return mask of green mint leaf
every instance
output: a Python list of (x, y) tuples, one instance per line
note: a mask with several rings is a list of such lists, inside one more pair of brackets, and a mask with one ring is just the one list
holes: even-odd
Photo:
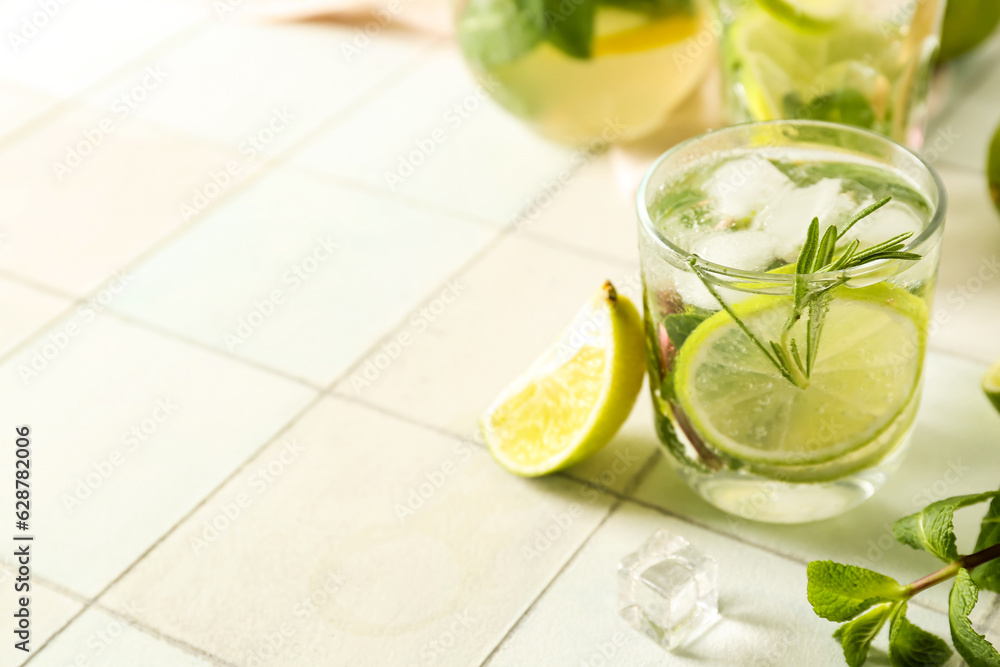
[[(678, 352), (687, 338), (708, 316), (708, 311), (697, 310), (697, 311), (669, 314), (662, 319), (663, 330), (666, 334), (666, 341), (661, 338), (658, 341), (660, 349), (652, 358), (663, 355), (663, 371), (664, 379), (661, 386), (661, 397), (665, 400), (672, 400), (675, 396), (675, 390), (672, 375), (666, 372), (671, 366)], [(658, 337), (662, 334), (658, 332)]]
[[(978, 552), (1000, 543), (1000, 495), (994, 497), (982, 521), (980, 533), (973, 551)], [(972, 575), (973, 579), (979, 588), (1000, 592), (1000, 558), (983, 564), (973, 570)]]
[(896, 607), (890, 618), (889, 645), (889, 659), (892, 667), (941, 667), (949, 660), (952, 651), (943, 640), (911, 623), (906, 617), (907, 602)]
[(898, 541), (911, 547), (929, 552), (946, 563), (951, 563), (959, 557), (953, 526), (954, 512), (958, 509), (997, 497), (999, 492), (984, 493), (954, 497), (935, 502), (918, 512), (898, 520), (893, 526), (893, 534)]
[(663, 324), (667, 334), (669, 344), (674, 348), (679, 350), (690, 334), (708, 317), (709, 311), (692, 312), (669, 314), (663, 318)]
[(1000, 654), (984, 637), (976, 632), (971, 623), (969, 616), (978, 601), (978, 589), (967, 569), (960, 569), (950, 592), (949, 607), (949, 618), (953, 643), (959, 654), (969, 663), (970, 667), (1000, 667)]
[(545, 18), (548, 29), (548, 41), (572, 58), (586, 59), (591, 56), (591, 43), (593, 35), (595, 13), (597, 0), (544, 0)]
[(850, 620), (867, 609), (878, 603), (905, 599), (905, 590), (900, 584), (890, 577), (864, 568), (827, 561), (813, 561), (808, 564), (807, 571), (808, 578), (807, 597), (817, 615), (828, 620), (839, 622)]
[(785, 117), (798, 119), (819, 120), (848, 124), (870, 129), (874, 128), (877, 119), (873, 108), (865, 95), (852, 88), (844, 88), (833, 92), (815, 97), (808, 104), (803, 104), (800, 97), (788, 95), (784, 99)]
[(881, 630), (896, 604), (883, 604), (854, 620), (841, 626), (834, 634), (834, 638), (840, 640), (845, 659), (849, 667), (861, 667), (867, 659), (871, 643)]
[(457, 36), (462, 50), (471, 62), (487, 66), (514, 61), (535, 48), (544, 38), (547, 31), (542, 0), (469, 0), (458, 21)]

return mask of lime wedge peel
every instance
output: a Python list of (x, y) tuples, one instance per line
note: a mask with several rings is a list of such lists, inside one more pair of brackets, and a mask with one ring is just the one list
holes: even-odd
[(992, 366), (983, 379), (982, 388), (987, 397), (996, 409), (1000, 412), (1000, 360), (993, 366)]
[(482, 417), (481, 426), (484, 439), (493, 457), (506, 469), (521, 476), (540, 476), (571, 466), (594, 454), (608, 443), (627, 418), (640, 391), (645, 370), (645, 348), (641, 318), (634, 305), (608, 282), (578, 314), (554, 345), (496, 399)]
[[(723, 311), (700, 324), (687, 340), (678, 357), (674, 383), (679, 405), (700, 435), (712, 448), (751, 466), (771, 469), (821, 465), (840, 460), (876, 441), (891, 449), (893, 438), (885, 437), (911, 407), (921, 376), (927, 324), (926, 303), (902, 289), (882, 284), (857, 289), (839, 288), (831, 304), (810, 386), (802, 391), (786, 382)], [(789, 299), (761, 296), (734, 305), (735, 311), (752, 329), (765, 322), (779, 328), (787, 316)], [(774, 338), (770, 329), (763, 335)]]

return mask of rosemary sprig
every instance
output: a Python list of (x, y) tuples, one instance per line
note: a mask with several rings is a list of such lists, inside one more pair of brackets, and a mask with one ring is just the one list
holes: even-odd
[[(821, 236), (819, 218), (813, 219), (795, 265), (791, 312), (784, 326), (779, 340), (762, 341), (721, 297), (703, 270), (697, 266), (698, 256), (693, 254), (689, 262), (690, 267), (709, 292), (733, 320), (785, 379), (800, 388), (806, 388), (815, 364), (825, 317), (833, 296), (833, 290), (847, 282), (846, 271), (873, 262), (892, 259), (911, 261), (919, 260), (921, 255), (903, 250), (912, 233), (904, 233), (859, 251), (859, 241), (853, 240), (842, 249), (838, 249), (838, 243), (849, 230), (862, 220), (889, 203), (892, 197), (886, 197), (857, 213), (841, 231), (834, 225), (827, 226)], [(793, 328), (804, 316), (808, 317), (805, 329), (805, 347), (803, 356), (802, 347), (792, 334)], [(808, 279), (813, 273), (842, 273), (836, 280), (821, 284)]]

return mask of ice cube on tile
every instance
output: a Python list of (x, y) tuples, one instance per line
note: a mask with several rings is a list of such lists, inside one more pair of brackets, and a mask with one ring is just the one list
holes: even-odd
[(662, 529), (654, 534), (635, 552), (622, 559), (618, 564), (619, 614), (633, 628), (645, 634), (667, 650), (672, 650), (694, 639), (718, 620), (717, 565), (715, 560), (697, 551), (683, 537)]
[(713, 199), (713, 208), (716, 214), (724, 218), (744, 219), (751, 216), (762, 208), (771, 200), (780, 196), (786, 190), (792, 187), (792, 181), (764, 157), (755, 156), (734, 159), (720, 166), (704, 186), (705, 191)]
[(923, 229), (924, 225), (920, 216), (914, 208), (905, 203), (893, 200), (857, 223), (844, 235), (845, 241), (858, 240), (862, 248), (880, 243), (900, 234), (910, 232), (915, 238)]
[(843, 185), (841, 179), (823, 179), (812, 185), (788, 190), (783, 196), (772, 201), (754, 219), (755, 228), (768, 232), (778, 238), (777, 253), (785, 261), (791, 262), (795, 260), (807, 234), (808, 228), (814, 218), (819, 218), (821, 232), (829, 225), (840, 223), (854, 212), (857, 207), (852, 197), (843, 191)]

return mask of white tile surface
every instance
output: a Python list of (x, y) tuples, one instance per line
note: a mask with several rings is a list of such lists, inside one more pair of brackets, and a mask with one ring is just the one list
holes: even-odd
[(925, 153), (929, 152), (940, 163), (960, 166), (980, 173), (985, 170), (989, 143), (1000, 124), (1000, 69), (996, 66), (1000, 55), (1000, 35), (979, 49), (948, 65), (943, 73), (947, 81), (948, 101), (946, 106), (930, 125)]
[[(477, 434), (479, 417), (497, 395), (555, 341), (575, 314), (607, 278), (638, 304), (637, 274), (610, 262), (586, 258), (515, 233), (500, 240), (474, 267), (454, 281), (460, 291), (451, 303), (433, 302), (411, 314), (403, 326), (390, 333), (387, 345), (394, 341), (402, 342), (391, 359), (385, 346), (357, 362), (337, 387), (338, 394), (360, 399), (468, 438)], [(656, 447), (648, 436), (653, 421), (646, 394), (641, 395), (633, 414), (611, 446), (571, 471), (577, 477), (618, 490), (625, 487)]]
[[(815, 616), (807, 600), (805, 567), (637, 505), (625, 503), (598, 529), (487, 663), (490, 667), (532, 665), (670, 665), (743, 666), (800, 665), (837, 667), (845, 663), (839, 645), (830, 636), (836, 625)], [(688, 645), (668, 654), (617, 616), (618, 591), (615, 566), (620, 559), (638, 548), (654, 532), (665, 529), (675, 532), (718, 562), (719, 609), (722, 620)], [(932, 632), (948, 638), (947, 618), (912, 605), (908, 614), (911, 621)], [(883, 664), (873, 659), (887, 648), (886, 631), (875, 643), (870, 664)]]
[[(28, 424), (34, 429), (33, 462), (37, 481), (33, 496), (34, 531), (44, 539), (33, 563), (36, 572), (84, 596), (97, 594), (297, 413), (314, 395), (304, 387), (108, 317), (75, 313), (38, 336), (0, 367), (0, 391), (5, 397), (2, 413), (7, 423)], [(9, 479), (11, 462), (5, 458), (0, 467)]]
[(368, 105), (363, 106), (295, 159), (299, 164), (436, 203), (502, 224), (511, 222), (523, 208), (555, 182), (556, 175), (571, 166), (572, 151), (541, 138), (497, 106), (471, 78), (453, 49), (440, 49), (421, 68)]
[(584, 153), (586, 159), (568, 182), (563, 190), (525, 210), (515, 222), (519, 229), (588, 251), (608, 255), (633, 264), (638, 256), (638, 225), (633, 196), (625, 191), (619, 182), (611, 158), (607, 155), (592, 155)]
[(375, 86), (387, 75), (419, 53), (429, 39), (408, 33), (384, 32), (359, 55), (349, 60), (341, 47), (354, 39), (352, 30), (329, 23), (253, 25), (229, 21), (215, 21), (190, 40), (166, 54), (132, 68), (106, 90), (96, 93), (91, 102), (108, 108), (117, 94), (141, 78), (141, 69), (154, 64), (167, 74), (161, 86), (135, 110), (138, 116), (174, 127), (196, 136), (226, 144), (243, 155), (272, 156)]
[[(267, 658), (269, 665), (478, 664), (606, 514), (610, 503), (595, 492), (563, 479), (523, 480), (507, 474), (475, 447), (334, 398), (324, 400), (137, 566), (105, 598), (110, 606), (138, 605), (140, 621), (237, 664), (249, 664), (255, 654)], [(243, 496), (242, 508), (228, 526), (218, 516)], [(409, 515), (398, 510), (421, 487), (424, 498)], [(281, 455), (292, 440), (300, 450), (281, 465)], [(261, 476), (274, 465), (270, 482)]]
[[(926, 365), (924, 398), (913, 431), (911, 446), (900, 468), (874, 497), (861, 506), (837, 518), (810, 524), (787, 526), (763, 524), (728, 515), (712, 507), (691, 491), (662, 458), (635, 491), (635, 497), (721, 531), (800, 560), (831, 559), (877, 569), (908, 583), (940, 567), (932, 556), (897, 543), (891, 536), (891, 523), (935, 501), (952, 496), (991, 490), (997, 488), (996, 468), (983, 462), (991, 460), (1000, 419), (980, 390), (980, 382), (986, 367), (954, 357), (930, 353)], [(975, 537), (985, 505), (956, 514), (956, 534)], [(925, 602), (943, 611), (947, 609), (947, 589), (937, 588), (924, 593)], [(984, 592), (983, 599), (993, 596)]]
[(33, 660), (31, 664), (43, 667), (64, 667), (68, 665), (85, 665), (89, 667), (119, 667), (127, 665), (141, 665), (145, 667), (208, 667), (216, 663), (210, 659), (182, 649), (156, 638), (116, 617), (96, 608), (90, 608), (77, 619)]
[(51, 107), (55, 101), (51, 96), (19, 87), (6, 85), (0, 85), (0, 137), (5, 136), (36, 116)]
[(343, 394), (364, 399), (419, 420), (468, 436), (475, 428), (482, 410), (520, 373), (553, 343), (578, 311), (609, 277), (627, 294), (633, 297), (639, 286), (618, 281), (619, 277), (636, 279), (637, 275), (609, 262), (581, 257), (571, 252), (514, 234), (502, 238), (484, 257), (455, 281), (460, 291), (454, 301), (413, 315), (390, 339), (407, 334), (409, 342), (385, 369), (376, 368), (377, 354), (360, 361), (336, 389)]
[(194, 0), (150, 0), (140, 4), (126, 0), (92, 0), (82, 3), (69, 2), (45, 3), (46, 10), (35, 0), (16, 0), (5, 5), (0, 30), (4, 37), (5, 48), (0, 53), (0, 78), (44, 91), (59, 97), (67, 97), (95, 83), (121, 66), (192, 24), (202, 15), (205, 5)]
[[(30, 651), (26, 653), (14, 647), (13, 643), (21, 638), (5, 642), (0, 650), (3, 665), (17, 667), (22, 664), (38, 650), (55, 632), (61, 628), (82, 608), (82, 604), (59, 593), (36, 581), (31, 586), (28, 606), (31, 622)], [(18, 576), (14, 568), (0, 563), (0, 585), (4, 593), (0, 597), (0, 614), (5, 619), (12, 619), (15, 612), (19, 611), (18, 599), (22, 596), (14, 591), (14, 578)]]
[[(0, 313), (4, 314), (0, 322), (0, 359), (41, 326), (71, 306), (72, 301), (8, 279), (0, 277)], [(3, 244), (0, 242), (0, 257), (3, 252)]]
[(207, 217), (194, 229), (134, 270), (132, 287), (113, 303), (116, 309), (194, 339), (325, 386), (428, 295), (493, 235), (489, 229), (454, 218), (411, 208), (324, 182), (315, 176), (280, 169)]
[[(838, 519), (793, 529), (734, 522), (697, 499), (660, 459), (646, 388), (622, 432), (604, 451), (560, 477), (525, 481), (501, 471), (480, 447), (442, 434), (471, 437), (481, 410), (556, 337), (586, 298), (609, 276), (634, 298), (635, 219), (628, 190), (654, 153), (709, 125), (718, 125), (716, 80), (686, 103), (657, 137), (595, 159), (545, 141), (481, 94), (453, 48), (393, 25), (348, 59), (356, 26), (327, 21), (249, 25), (201, 0), (95, 0), (66, 4), (22, 50), (0, 52), (0, 272), (0, 356), (0, 422), (31, 422), (36, 436), (38, 575), (77, 594), (96, 595), (128, 567), (134, 566), (101, 600), (63, 630), (30, 665), (193, 667), (225, 661), (241, 665), (480, 664), (496, 646), (492, 665), (842, 665), (830, 624), (813, 616), (804, 598), (804, 562), (810, 558), (864, 559), (905, 581), (935, 568), (933, 559), (887, 541), (886, 524), (934, 498), (997, 486), (990, 457), (999, 421), (977, 389), (985, 364), (998, 356), (1000, 220), (988, 200), (982, 173), (985, 145), (998, 121), (1000, 40), (953, 65), (939, 79), (948, 94), (930, 137), (952, 201), (940, 276), (933, 346), (982, 363), (934, 355), (913, 448), (904, 467), (867, 506)], [(615, 613), (614, 562), (662, 526), (675, 529), (720, 560), (725, 622), (686, 650), (667, 655), (623, 624)], [(80, 610), (81, 604), (37, 582), (35, 640), (41, 644)], [(316, 396), (310, 388), (253, 366), (265, 366), (323, 387), (345, 373), (370, 374), (370, 386), (344, 381), (276, 442), (273, 435)], [(59, 180), (52, 167), (106, 120), (113, 128), (69, 176)], [(241, 171), (188, 220), (181, 212), (231, 160)], [(686, 517), (681, 520), (626, 502), (608, 519), (612, 502), (576, 479), (607, 487)], [(6, 38), (37, 0), (0, 0), (0, 31)], [(17, 371), (37, 353), (51, 355), (41, 376), (24, 381)], [(913, 620), (946, 637), (944, 616), (916, 608)], [(996, 596), (985, 595), (976, 619), (997, 624)], [(385, 176), (410, 160), (422, 162), (393, 189)], [(284, 300), (259, 320), (254, 310), (277, 289)], [(313, 254), (328, 234), (341, 247), (327, 260)], [(134, 562), (202, 500), (205, 504), (138, 562)], [(90, 496), (72, 511), (65, 504), (90, 478)], [(976, 510), (959, 515), (959, 533), (975, 532)], [(245, 342), (227, 345), (226, 334), (239, 334), (241, 319), (251, 325)], [(157, 423), (157, 400), (176, 403), (175, 413)], [(26, 283), (92, 301), (82, 307)], [(101, 609), (104, 603), (139, 621), (129, 626)], [(115, 282), (113, 274), (142, 255), (143, 262)], [(293, 167), (271, 160), (294, 146)], [(492, 249), (497, 226), (516, 227)], [(133, 449), (129, 429), (151, 429)], [(9, 479), (9, 460), (0, 456), (0, 479)], [(925, 597), (942, 610), (942, 590)], [(80, 330), (61, 344), (68, 322)], [(443, 281), (463, 266), (460, 282)]]
[[(82, 295), (104, 286), (116, 271), (185, 222), (181, 207), (197, 200), (195, 192), (213, 188), (211, 177), (236, 157), (234, 153), (194, 143), (132, 117), (120, 122), (113, 114), (88, 107), (79, 108), (51, 124), (24, 137), (0, 154), (0, 227), (7, 237), (0, 249), (0, 267), (65, 292)], [(246, 174), (246, 169), (230, 180), (235, 184)]]
[(1000, 358), (1000, 340), (995, 332), (1000, 331), (1000, 309), (996, 306), (1000, 298), (1000, 212), (994, 209), (983, 175), (945, 166), (940, 171), (946, 185), (950, 201), (945, 233), (942, 243), (942, 256), (931, 327), (930, 346), (991, 364)]

